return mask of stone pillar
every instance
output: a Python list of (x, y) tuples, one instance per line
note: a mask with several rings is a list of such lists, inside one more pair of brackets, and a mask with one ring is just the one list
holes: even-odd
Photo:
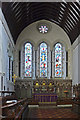
[(24, 60), (23, 55), (23, 48), (22, 46), (21, 53), (21, 76), (23, 79), (23, 72), (24, 74), (23, 69), (23, 58)]
[(80, 36), (79, 34), (78, 40), (79, 44), (78, 45), (78, 82), (80, 85)]
[(19, 73), (18, 69), (19, 65), (18, 66), (19, 58), (18, 60), (19, 56), (18, 51), (16, 47), (16, 50), (14, 52), (14, 75), (15, 73), (17, 77), (18, 75), (18, 71)]
[(48, 74), (47, 72), (48, 79), (50, 79), (51, 73), (51, 53), (49, 45), (48, 48), (48, 53), (47, 58), (48, 56), (47, 66), (47, 70)]
[(64, 80), (66, 76), (66, 56), (65, 47), (63, 47), (63, 51), (62, 55), (63, 53), (62, 58), (62, 76)]
[[(1, 28), (0, 33), (0, 81), (1, 81), (2, 71), (2, 24), (0, 19), (0, 30)], [(0, 83), (0, 91), (1, 89), (1, 82)]]
[[(4, 85), (3, 77), (2, 73), (0, 73), (0, 91), (3, 90), (3, 83)], [(0, 94), (1, 96), (1, 92)]]
[(36, 71), (37, 67), (37, 50), (35, 50), (35, 78), (37, 75), (37, 69)]
[[(79, 34), (78, 41), (79, 42), (78, 49), (78, 86), (79, 98), (79, 102), (80, 100), (80, 36)], [(79, 113), (80, 111), (80, 104), (79, 106)]]
[(10, 67), (10, 79), (12, 83), (12, 58), (11, 56)]
[(72, 79), (72, 61), (71, 63), (72, 59), (72, 56), (70, 48), (68, 51), (68, 75), (69, 79)]
[(52, 51), (50, 51), (51, 53), (51, 73), (50, 78), (52, 78)]
[[(36, 77), (40, 77), (39, 70), (39, 50), (36, 50), (36, 56), (37, 54), (36, 59)], [(39, 48), (38, 47), (38, 49), (39, 49)]]
[(54, 70), (55, 62), (54, 53), (54, 49), (52, 52), (52, 78), (56, 77), (55, 76), (55, 72)]
[(33, 61), (32, 66), (33, 67), (32, 70), (33, 75), (32, 76), (34, 80), (35, 78), (35, 51), (33, 46), (33, 58), (32, 63)]
[[(2, 27), (1, 18), (0, 21), (0, 90), (1, 92), (1, 82), (2, 70)], [(2, 97), (1, 97), (0, 98), (0, 119), (3, 119), (1, 118), (2, 114), (2, 108), (1, 110), (2, 102)], [(1, 96), (1, 94), (0, 92), (0, 96)], [(0, 4), (1, 6), (1, 1)], [(1, 11), (1, 7), (0, 9)], [(0, 15), (0, 17), (1, 17), (1, 16)]]

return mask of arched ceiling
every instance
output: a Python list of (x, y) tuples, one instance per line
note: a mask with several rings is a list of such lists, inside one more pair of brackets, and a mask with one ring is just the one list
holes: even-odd
[(80, 7), (79, 3), (75, 2), (65, 2), (67, 3), (61, 2), (3, 2), (2, 5), (2, 10), (7, 22), (12, 35), (14, 40), (14, 43), (16, 43), (16, 39), (17, 41), (18, 36), (25, 27), (26, 27), (30, 24), (36, 21), (41, 20), (48, 20), (52, 22), (57, 24), (58, 25), (66, 32), (69, 37), (71, 41), (71, 45), (73, 43), (80, 33)]

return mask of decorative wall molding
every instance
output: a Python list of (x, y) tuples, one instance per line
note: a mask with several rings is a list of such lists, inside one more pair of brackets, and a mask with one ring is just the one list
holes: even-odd
[[(46, 26), (48, 29), (47, 33), (49, 33), (50, 32), (52, 27), (50, 22), (43, 20), (41, 20), (41, 21), (37, 23), (36, 27), (39, 33), (40, 33), (39, 28), (42, 26)], [(44, 34), (46, 34), (45, 32)], [(43, 33), (42, 32), (42, 34), (43, 34)]]

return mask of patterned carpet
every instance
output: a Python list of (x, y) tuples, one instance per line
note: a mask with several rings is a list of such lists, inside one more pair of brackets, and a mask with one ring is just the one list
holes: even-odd
[(35, 119), (34, 120), (38, 119), (36, 120), (46, 120), (44, 119), (50, 120), (48, 119), (55, 120), (65, 120), (63, 119), (68, 120), (66, 119), (72, 120), (80, 120), (79, 117), (80, 119), (80, 116), (76, 113), (72, 112), (71, 108), (29, 108), (29, 110), (28, 114), (27, 119), (31, 120)]

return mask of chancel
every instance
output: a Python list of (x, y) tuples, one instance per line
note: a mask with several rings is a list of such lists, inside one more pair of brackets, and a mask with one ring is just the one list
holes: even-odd
[(80, 73), (79, 75), (80, 67), (79, 63), (80, 59), (80, 14), (79, 16), (80, 10), (80, 5), (78, 1), (79, 0), (75, 0), (75, 2), (67, 2), (62, 0), (62, 2), (33, 2), (5, 2), (1, 2), (0, 5), (0, 100), (1, 110), (0, 117), (3, 119), (30, 119), (48, 118), (56, 119), (60, 118), (64, 119), (67, 118), (76, 119), (80, 118)]

